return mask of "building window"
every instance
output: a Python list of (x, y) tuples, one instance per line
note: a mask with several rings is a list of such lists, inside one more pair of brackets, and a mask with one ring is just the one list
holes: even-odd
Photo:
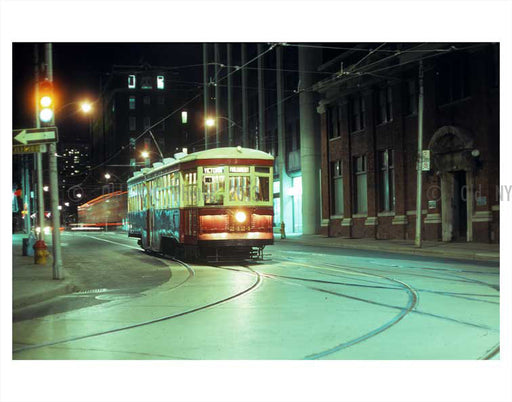
[(384, 88), (380, 88), (378, 92), (378, 111), (379, 109), (378, 122), (380, 124), (392, 121), (392, 91), (390, 86)]
[(164, 76), (157, 76), (157, 89), (164, 89), (165, 87), (165, 83)]
[(141, 88), (144, 89), (152, 89), (152, 86), (151, 77), (145, 76), (147, 77), (142, 77), (141, 84)]
[(136, 76), (134, 75), (129, 75), (128, 78), (128, 88), (132, 89), (136, 87)]
[(418, 102), (418, 97), (417, 84), (416, 80), (412, 79), (411, 79), (406, 82), (407, 88), (407, 95), (406, 99), (407, 103), (406, 108), (408, 116), (409, 115), (413, 115), (417, 114)]
[(390, 149), (378, 152), (379, 164), (379, 195), (380, 211), (394, 211), (395, 207), (395, 190), (394, 167), (394, 151)]
[(136, 129), (136, 117), (130, 116), (129, 119), (129, 130), (131, 131), (135, 131)]
[(136, 106), (136, 97), (134, 96), (130, 96), (129, 99), (129, 109), (131, 110), (135, 110)]
[(143, 99), (143, 103), (146, 105), (150, 105), (150, 96), (144, 96)]
[(144, 129), (146, 129), (150, 127), (151, 126), (151, 122), (150, 117), (146, 117), (148, 116), (144, 117), (143, 124)]
[(464, 57), (453, 57), (445, 60), (441, 63), (437, 73), (437, 79), (438, 101), (440, 105), (450, 103), (470, 96), (469, 73), (469, 64)]
[(341, 105), (335, 105), (327, 108), (327, 126), (329, 137), (330, 139), (340, 137), (341, 135)]
[(164, 101), (165, 97), (164, 99), (164, 96), (158, 96), (157, 99), (157, 103), (160, 105), (164, 105), (165, 102)]
[(350, 106), (350, 126), (351, 132), (362, 130), (365, 128), (365, 102), (363, 97), (360, 95), (351, 99)]
[(354, 179), (355, 187), (354, 198), (355, 196), (354, 205), (354, 214), (367, 214), (367, 159), (365, 155), (364, 156), (354, 157)]
[(332, 210), (334, 215), (342, 216), (344, 212), (343, 182), (342, 165), (341, 159), (337, 161), (331, 162), (331, 182), (332, 204)]

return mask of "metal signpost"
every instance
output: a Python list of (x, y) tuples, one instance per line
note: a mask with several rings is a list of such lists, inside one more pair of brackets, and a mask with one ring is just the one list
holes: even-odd
[[(25, 154), (34, 153), (39, 155), (48, 149), (49, 155), (50, 185), (52, 189), (52, 200), (53, 244), (54, 252), (53, 275), (54, 279), (63, 279), (62, 264), (60, 250), (60, 218), (58, 214), (58, 203), (57, 188), (58, 184), (57, 173), (57, 168), (55, 159), (56, 145), (58, 138), (58, 132), (57, 127), (44, 127), (42, 128), (33, 128), (13, 130), (13, 154)], [(41, 229), (42, 233), (43, 227), (44, 218), (40, 213)], [(41, 177), (38, 181), (38, 187), (42, 186)], [(42, 195), (38, 201), (42, 203)]]

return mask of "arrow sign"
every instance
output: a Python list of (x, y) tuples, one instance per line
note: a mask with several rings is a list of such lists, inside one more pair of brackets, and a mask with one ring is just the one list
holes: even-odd
[(20, 143), (24, 145), (29, 145), (58, 142), (57, 127), (45, 127), (43, 128), (34, 128), (13, 130), (14, 141)]

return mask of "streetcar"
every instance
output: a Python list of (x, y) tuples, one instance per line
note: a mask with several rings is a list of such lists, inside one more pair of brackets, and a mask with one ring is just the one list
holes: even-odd
[(220, 261), (246, 259), (262, 259), (264, 246), (273, 244), (273, 202), (271, 193), (273, 177), (273, 156), (262, 151), (239, 147), (224, 147), (187, 154), (176, 154), (174, 158), (167, 158), (137, 172), (127, 181), (128, 193), (128, 236), (138, 238), (138, 243), (144, 250), (162, 253), (185, 259), (205, 258), (209, 261)]
[(113, 192), (104, 194), (78, 206), (78, 223), (71, 226), (73, 230), (105, 230), (121, 228), (126, 221), (127, 209), (127, 191), (115, 191)]

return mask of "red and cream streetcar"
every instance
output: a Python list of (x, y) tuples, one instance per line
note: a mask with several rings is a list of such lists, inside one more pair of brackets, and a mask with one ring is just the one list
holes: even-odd
[(273, 202), (271, 193), (273, 176), (273, 156), (262, 151), (238, 147), (228, 147), (208, 150), (185, 155), (178, 159), (168, 158), (154, 164), (152, 168), (146, 168), (134, 173), (133, 177), (128, 180), (128, 208), (129, 236), (138, 238), (142, 248), (183, 258), (205, 257), (211, 260), (262, 258), (265, 245), (273, 244)]

